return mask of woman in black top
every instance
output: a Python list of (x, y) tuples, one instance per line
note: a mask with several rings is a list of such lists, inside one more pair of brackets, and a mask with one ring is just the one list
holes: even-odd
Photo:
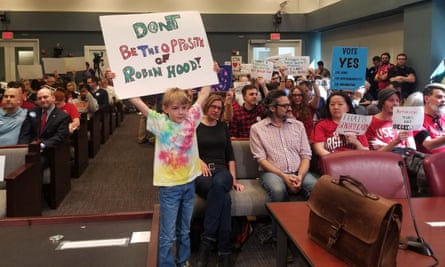
[(244, 190), (244, 186), (236, 182), (235, 164), (232, 146), (227, 126), (224, 122), (220, 121), (224, 104), (223, 98), (219, 95), (214, 94), (209, 97), (204, 107), (204, 117), (197, 129), (197, 136), (199, 152), (201, 163), (202, 175), (197, 178), (195, 183), (196, 187), (196, 193), (206, 200), (206, 205), (204, 222), (197, 265), (199, 267), (207, 266), (209, 253), (215, 244), (217, 246), (219, 258), (220, 266), (231, 266), (230, 257), (232, 252), (231, 241), (231, 199), (229, 194), (232, 189), (240, 191)]

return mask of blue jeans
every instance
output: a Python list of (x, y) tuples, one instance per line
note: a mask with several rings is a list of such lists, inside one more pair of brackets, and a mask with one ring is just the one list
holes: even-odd
[[(177, 265), (182, 266), (190, 256), (191, 252), (190, 238), (189, 234), (194, 203), (194, 198), (195, 188), (194, 181), (183, 185), (171, 186), (166, 187), (166, 186), (159, 187), (160, 213), (160, 229), (159, 242), (158, 265), (160, 267), (174, 267)], [(176, 239), (176, 257), (173, 256), (173, 244)]]
[[(282, 178), (275, 174), (270, 172), (261, 172), (260, 177), (262, 185), (268, 194), (270, 202), (281, 202), (288, 201), (288, 197), (289, 193), (288, 189), (285, 183)], [(299, 194), (302, 194), (303, 198), (307, 200), (308, 199), (313, 188), (317, 180), (312, 174), (308, 172), (303, 179), (302, 186)], [(276, 240), (276, 222), (272, 219), (272, 239)]]
[(217, 241), (218, 255), (227, 255), (232, 253), (231, 240), (231, 202), (230, 193), (233, 183), (233, 179), (230, 173), (227, 169), (217, 169), (213, 172), (213, 176), (199, 176), (195, 182), (197, 194), (206, 200), (205, 216), (203, 226), (204, 230), (201, 236), (201, 242), (210, 247)]

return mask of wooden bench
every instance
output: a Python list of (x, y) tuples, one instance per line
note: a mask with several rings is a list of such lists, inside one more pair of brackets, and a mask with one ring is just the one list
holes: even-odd
[(71, 171), (70, 160), (71, 156), (70, 151), (70, 143), (68, 138), (64, 142), (52, 148), (46, 148), (48, 157), (49, 164), (49, 168), (43, 169), (43, 191), (45, 198), (46, 198), (50, 208), (56, 209), (71, 189)]
[(0, 201), (2, 211), (0, 216), (14, 217), (29, 216), (40, 216), (42, 208), (42, 175), (40, 159), (40, 145), (37, 143), (26, 145), (0, 146), (0, 155), (5, 155), (5, 173), (4, 180), (5, 188), (0, 189), (0, 194), (5, 198)]
[[(270, 198), (262, 186), (259, 179), (258, 164), (256, 160), (253, 157), (251, 153), (248, 139), (233, 139), (232, 143), (235, 159), (237, 178), (238, 182), (245, 186), (245, 190), (241, 192), (232, 190), (230, 193), (232, 203), (231, 210), (232, 216), (247, 216), (251, 215), (253, 216), (268, 215), (265, 204)], [(195, 194), (195, 202), (194, 206), (193, 217), (201, 217), (204, 215), (205, 207), (205, 200)]]
[(106, 143), (109, 138), (110, 134), (110, 111), (109, 106), (99, 110), (101, 125), (101, 143), (104, 144)]
[(88, 135), (88, 124), (87, 113), (82, 113), (80, 119), (80, 126), (71, 136), (71, 145), (74, 151), (73, 155), (73, 159), (71, 169), (71, 176), (75, 178), (79, 178), (88, 166), (89, 158)]
[(101, 126), (100, 115), (100, 111), (96, 111), (88, 120), (88, 147), (89, 157), (92, 158), (97, 154), (100, 148), (101, 142)]

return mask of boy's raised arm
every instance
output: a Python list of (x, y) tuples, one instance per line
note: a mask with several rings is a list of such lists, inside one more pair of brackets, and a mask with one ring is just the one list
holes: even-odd
[(198, 95), (198, 97), (196, 101), (199, 105), (203, 106), (207, 99), (211, 91), (211, 87), (209, 86), (204, 86), (206, 87), (202, 87)]
[(140, 97), (136, 97), (134, 98), (130, 98), (129, 101), (145, 116), (147, 116), (149, 111), (149, 107), (144, 103)]

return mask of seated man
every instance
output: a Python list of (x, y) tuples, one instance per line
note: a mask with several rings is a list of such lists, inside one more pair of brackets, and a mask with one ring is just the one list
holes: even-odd
[(1, 100), (2, 105), (0, 109), (0, 146), (9, 145), (13, 145), (17, 144), (22, 124), (25, 119), (26, 115), (26, 111), (20, 107), (20, 102), (19, 91), (15, 88), (11, 88), (7, 87), (3, 95), (2, 102)]
[(264, 116), (263, 109), (264, 111), (263, 105), (257, 103), (258, 91), (253, 85), (245, 85), (242, 90), (243, 100), (244, 98), (244, 102), (241, 107), (236, 100), (232, 102), (233, 116), (229, 124), (229, 132), (231, 137), (245, 138), (249, 137), (249, 133), (251, 125), (261, 120)]
[(424, 100), (424, 121), (422, 130), (413, 132), (418, 150), (424, 153), (436, 153), (445, 152), (445, 85), (436, 83), (434, 83), (426, 86), (423, 92)]
[(46, 148), (56, 147), (58, 145), (64, 142), (69, 136), (69, 131), (68, 127), (70, 120), (70, 116), (55, 106), (55, 101), (54, 92), (47, 88), (42, 88), (37, 93), (37, 100), (39, 106), (29, 111), (22, 126), (18, 143), (21, 144), (28, 144), (34, 141), (40, 141), (42, 152), (42, 169), (49, 168)]
[(81, 113), (88, 113), (88, 118), (90, 118), (99, 108), (97, 101), (93, 96), (88, 90), (86, 85), (82, 85), (78, 88), (80, 88), (80, 93), (78, 98), (73, 99), (71, 103), (76, 107), (78, 112)]
[[(290, 101), (283, 90), (275, 90), (268, 93), (264, 101), (264, 104), (267, 111), (267, 117), (256, 124), (252, 125), (250, 132), (250, 147), (254, 158), (258, 161), (260, 170), (260, 178), (264, 187), (268, 194), (271, 202), (277, 202), (288, 201), (288, 194), (299, 194), (307, 200), (317, 180), (312, 174), (308, 172), (312, 154), (307, 135), (303, 124), (295, 119), (291, 112)], [(276, 240), (276, 225), (273, 221), (272, 228), (272, 241)]]

